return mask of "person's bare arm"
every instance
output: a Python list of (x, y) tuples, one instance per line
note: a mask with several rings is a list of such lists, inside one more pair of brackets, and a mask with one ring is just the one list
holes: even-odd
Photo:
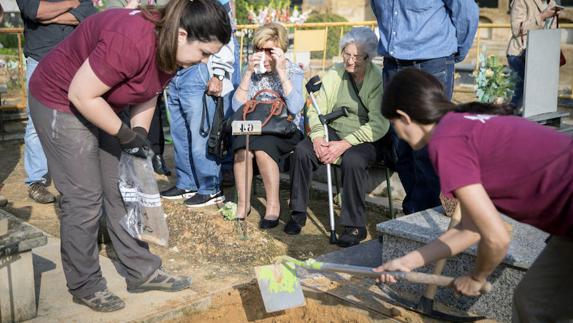
[(254, 72), (254, 66), (258, 65), (260, 60), (260, 54), (254, 54), (249, 57), (248, 65), (239, 85), (235, 92), (234, 99), (242, 104), (246, 102), (250, 98), (248, 97), (249, 87), (251, 83), (251, 78)]
[(96, 75), (90, 65), (88, 59), (85, 61), (72, 79), (68, 93), (68, 98), (81, 114), (89, 121), (100, 129), (113, 136), (117, 134), (122, 124), (122, 122), (107, 102), (103, 99), (102, 95), (109, 91), (110, 87), (103, 83)]
[(52, 19), (48, 20), (40, 21), (41, 24), (53, 24), (72, 25), (77, 25), (80, 23), (79, 22), (75, 16), (68, 12), (66, 12)]
[(143, 103), (132, 106), (130, 111), (131, 113), (131, 128), (139, 127), (143, 127), (147, 131), (149, 131), (150, 126), (156, 106), (157, 100), (157, 95), (151, 99)]
[(457, 278), (454, 283), (456, 289), (466, 295), (479, 295), (482, 286), (489, 275), (502, 260), (506, 253), (510, 240), (509, 232), (487, 193), (481, 184), (472, 184), (456, 190), (455, 194), (460, 202), (462, 213), (462, 219), (459, 225), (447, 231), (437, 239), (423, 247), (409, 253), (402, 257), (387, 262), (374, 270), (382, 273), (381, 280), (385, 282), (395, 282), (394, 277), (383, 275), (383, 271), (390, 271), (394, 270), (409, 271), (440, 259), (458, 254), (478, 241), (478, 254), (473, 272), (468, 275)]
[(474, 184), (459, 189), (455, 191), (456, 197), (461, 201), (462, 214), (467, 214), (470, 220), (466, 226), (475, 226), (475, 230), (479, 232), (481, 237), (478, 247), (478, 253), (474, 270), (470, 277), (478, 281), (484, 282), (489, 275), (502, 260), (505, 256), (510, 243), (511, 238), (504, 221), (503, 221), (484, 188), (481, 184)]
[(41, 23), (44, 21), (51, 20), (65, 13), (71, 9), (76, 8), (81, 4), (78, 0), (66, 0), (55, 2), (50, 2), (43, 0), (41, 0), (36, 15), (36, 20)]

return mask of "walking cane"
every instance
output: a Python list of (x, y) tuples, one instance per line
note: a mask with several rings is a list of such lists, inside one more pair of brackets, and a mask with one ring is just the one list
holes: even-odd
[[(322, 84), (319, 76), (313, 76), (307, 83), (305, 87), (311, 98), (312, 104), (318, 115), (320, 121), (324, 128), (325, 137), (325, 141), (329, 143), (328, 123), (337, 118), (343, 116), (347, 116), (347, 110), (345, 106), (338, 110), (330, 113), (326, 115), (322, 115), (314, 96), (314, 93), (320, 90)], [(331, 168), (331, 164), (326, 164), (327, 170), (328, 199), (329, 203), (330, 236), (329, 241), (333, 245), (337, 242), (337, 238), (335, 230), (335, 224), (333, 204), (332, 185)]]

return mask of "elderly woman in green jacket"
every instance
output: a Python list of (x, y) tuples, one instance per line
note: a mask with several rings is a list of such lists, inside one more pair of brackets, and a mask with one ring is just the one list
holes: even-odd
[(283, 230), (288, 234), (297, 235), (306, 222), (310, 183), (314, 171), (322, 164), (336, 163), (341, 165), (343, 182), (341, 223), (344, 227), (344, 231), (339, 238), (338, 243), (340, 247), (348, 247), (357, 244), (366, 237), (365, 192), (368, 166), (377, 160), (377, 151), (374, 143), (385, 135), (389, 128), (389, 122), (381, 115), (381, 104), (383, 87), (381, 70), (371, 62), (376, 53), (377, 38), (369, 28), (354, 28), (339, 41), (344, 64), (338, 64), (328, 71), (322, 79), (322, 87), (315, 98), (323, 115), (347, 107), (348, 116), (338, 118), (329, 124), (329, 142), (326, 142), (324, 130), (314, 109), (308, 109), (307, 115), (310, 128), (310, 135), (296, 146), (291, 171), (291, 217)]

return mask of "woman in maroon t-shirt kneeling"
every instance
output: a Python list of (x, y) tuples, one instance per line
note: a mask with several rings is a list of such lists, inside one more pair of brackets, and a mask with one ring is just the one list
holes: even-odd
[[(416, 150), (428, 144), (430, 158), (440, 179), (441, 191), (446, 196), (455, 196), (460, 202), (462, 213), (461, 223), (443, 234), (440, 238), (417, 250), (383, 264), (376, 271), (409, 271), (440, 259), (456, 255), (478, 242), (478, 254), (475, 267), (471, 273), (454, 280), (455, 289), (465, 295), (478, 295), (487, 278), (506, 255), (511, 238), (499, 212), (550, 233), (552, 237), (516, 289), (513, 301), (513, 320), (554, 321), (573, 318), (573, 184), (573, 138), (525, 119), (512, 116), (499, 116), (511, 112), (505, 107), (474, 102), (457, 106), (444, 96), (441, 83), (431, 75), (415, 69), (409, 69), (397, 74), (385, 90), (382, 107), (383, 115), (389, 119), (399, 137), (407, 142)], [(393, 278), (382, 273), (380, 279), (384, 282), (395, 282)]]
[[(98, 311), (114, 311), (124, 307), (124, 302), (108, 290), (99, 265), (97, 239), (100, 217), (105, 213), (109, 233), (129, 292), (136, 293), (152, 290), (176, 291), (190, 287), (190, 278), (170, 275), (161, 269), (161, 259), (150, 252), (147, 244), (133, 238), (120, 226), (119, 221), (126, 212), (118, 187), (118, 163), (121, 150), (144, 159), (149, 148), (146, 138), (158, 96), (179, 67), (187, 67), (201, 62), (206, 63), (210, 55), (217, 53), (224, 44), (228, 43), (231, 35), (231, 26), (226, 10), (215, 0), (171, 0), (166, 7), (155, 11), (123, 9), (111, 9), (85, 19), (74, 32), (40, 62), (30, 81), (29, 101), (32, 118), (46, 155), (50, 173), (61, 196), (61, 256), (68, 287), (74, 301)], [(122, 122), (117, 113), (125, 107), (130, 107), (130, 127)]]

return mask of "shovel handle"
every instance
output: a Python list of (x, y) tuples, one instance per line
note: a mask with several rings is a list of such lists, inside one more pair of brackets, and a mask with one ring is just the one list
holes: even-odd
[[(383, 273), (393, 276), (399, 280), (405, 280), (413, 283), (428, 284), (446, 287), (451, 287), (455, 278), (446, 276), (416, 272), (385, 272)], [(321, 263), (320, 269), (316, 268), (305, 268), (312, 270), (339, 272), (354, 274), (375, 278), (379, 277), (382, 274), (378, 272), (374, 272), (372, 268), (359, 266), (328, 263)], [(491, 283), (487, 282), (482, 286), (480, 293), (487, 293), (491, 291), (492, 287)]]

